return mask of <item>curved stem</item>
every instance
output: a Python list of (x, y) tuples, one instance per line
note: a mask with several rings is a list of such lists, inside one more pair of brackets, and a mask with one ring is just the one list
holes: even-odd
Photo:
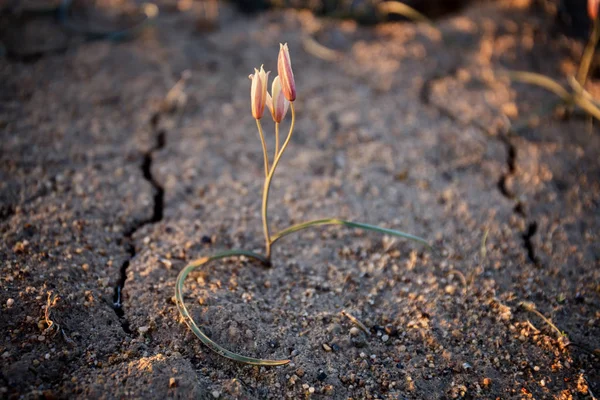
[(269, 173), (269, 160), (268, 155), (265, 138), (263, 133), (262, 126), (259, 119), (256, 119), (256, 122), (262, 146), (264, 161), (265, 177), (267, 177)]
[(593, 23), (592, 33), (591, 31), (590, 37), (584, 50), (577, 74), (577, 80), (580, 85), (584, 86), (588, 77), (591, 64), (595, 52), (596, 46), (600, 37), (600, 33), (599, 20), (595, 19)]
[(268, 202), (268, 196), (270, 180), (268, 175), (265, 180), (263, 188), (262, 209), (261, 211), (263, 228), (265, 240), (265, 250), (267, 259), (270, 260), (271, 250), (271, 242), (268, 223), (268, 208), (267, 210)]
[(277, 121), (275, 124), (275, 156), (273, 157), (276, 157), (279, 151), (279, 124)]
[(270, 261), (271, 251), (271, 246), (272, 242), (270, 237), (268, 223), (268, 199), (271, 182), (278, 164), (283, 154), (291, 139), (295, 124), (295, 112), (293, 102), (290, 102), (290, 106), (292, 115), (292, 119), (288, 135), (280, 151), (276, 155), (271, 168), (265, 180), (263, 189), (262, 212), (263, 229), (265, 237), (266, 256)]
[(600, 120), (600, 109), (597, 104), (592, 97), (581, 85), (574, 77), (570, 76), (568, 80), (570, 85), (575, 94), (573, 97), (573, 102), (593, 117)]
[(331, 219), (320, 219), (294, 225), (283, 230), (274, 235), (271, 240), (271, 245), (283, 237), (288, 235), (314, 226), (331, 225), (340, 225), (355, 228), (373, 231), (381, 233), (404, 238), (418, 242), (424, 245), (430, 250), (435, 252), (431, 245), (424, 239), (404, 232), (380, 227), (368, 224), (361, 223), (338, 219), (333, 218)]
[(195, 269), (211, 261), (232, 256), (246, 256), (257, 260), (266, 265), (269, 265), (269, 260), (262, 256), (253, 252), (241, 250), (231, 250), (221, 252), (209, 257), (204, 257), (194, 261), (187, 265), (179, 274), (176, 281), (175, 294), (177, 308), (188, 326), (199, 339), (208, 347), (213, 351), (222, 356), (238, 362), (254, 365), (265, 366), (275, 366), (288, 364), (291, 361), (286, 359), (276, 360), (259, 359), (243, 356), (225, 349), (210, 339), (197, 325), (189, 313), (185, 305), (182, 294), (183, 290), (184, 282), (189, 273)]
[(278, 164), (280, 159), (288, 145), (291, 139), (292, 135), (295, 125), (295, 112), (294, 103), (290, 101), (291, 117), (291, 123), (288, 135), (274, 161), (270, 173), (272, 179), (273, 174), (274, 175), (276, 167)]
[(571, 102), (572, 98), (571, 94), (556, 81), (546, 76), (541, 74), (523, 71), (509, 71), (507, 74), (510, 80), (536, 85), (542, 87), (552, 92), (561, 98), (564, 102)]

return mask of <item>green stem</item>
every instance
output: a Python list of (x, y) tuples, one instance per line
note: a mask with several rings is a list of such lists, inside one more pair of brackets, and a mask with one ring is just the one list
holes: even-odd
[(277, 121), (275, 124), (275, 157), (276, 157), (279, 151), (279, 124)]
[(265, 265), (269, 265), (269, 260), (261, 255), (250, 251), (238, 250), (230, 250), (221, 252), (209, 257), (204, 257), (194, 261), (187, 265), (179, 274), (177, 278), (175, 291), (176, 303), (178, 309), (188, 326), (193, 332), (205, 345), (218, 354), (222, 356), (238, 362), (254, 365), (265, 366), (276, 366), (288, 364), (290, 360), (283, 359), (279, 360), (274, 360), (260, 359), (243, 356), (225, 349), (210, 339), (197, 325), (191, 316), (184, 302), (182, 293), (185, 280), (189, 273), (211, 261), (223, 258), (235, 256), (244, 256), (249, 257), (261, 262)]
[(263, 132), (262, 127), (262, 126), (259, 119), (256, 119), (257, 127), (258, 129), (263, 151), (264, 161), (265, 177), (267, 177), (269, 172), (269, 161), (266, 143)]
[(271, 254), (271, 247), (272, 243), (269, 232), (268, 221), (268, 201), (270, 185), (278, 164), (291, 139), (295, 124), (295, 112), (293, 102), (291, 102), (290, 105), (292, 117), (289, 133), (280, 151), (276, 155), (271, 168), (265, 180), (263, 190), (262, 213), (263, 228), (265, 237), (266, 258), (270, 260)]
[(424, 245), (433, 252), (434, 250), (425, 239), (406, 233), (400, 231), (379, 227), (373, 225), (337, 219), (319, 219), (291, 226), (279, 232), (272, 237), (271, 244), (272, 244), (283, 237), (288, 235), (314, 226), (331, 225), (340, 225), (355, 228), (373, 231), (381, 233), (404, 238), (418, 242)]
[(582, 86), (585, 85), (586, 81), (588, 77), (590, 68), (598, 41), (600, 38), (600, 33), (599, 20), (595, 18), (593, 25), (592, 31), (590, 37), (584, 50), (577, 74), (577, 80)]

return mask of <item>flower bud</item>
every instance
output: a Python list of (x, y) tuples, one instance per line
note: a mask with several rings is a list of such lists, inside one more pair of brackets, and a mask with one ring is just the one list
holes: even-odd
[(274, 80), (272, 84), (272, 88), (271, 95), (267, 92), (267, 101), (266, 103), (271, 112), (274, 122), (280, 123), (284, 118), (288, 109), (289, 103), (284, 96), (282, 92), (282, 88), (280, 78), (278, 75)]
[(265, 72), (262, 65), (259, 72), (255, 67), (255, 73), (250, 75), (249, 77), (252, 81), (251, 90), (251, 108), (253, 117), (258, 120), (262, 118), (264, 111), (265, 106), (267, 99), (267, 90), (268, 76), (270, 72)]
[(292, 70), (288, 47), (287, 43), (284, 45), (280, 44), (280, 50), (278, 58), (278, 73), (281, 78), (281, 84), (283, 93), (288, 101), (293, 102), (296, 98), (296, 90), (293, 72)]
[(600, 4), (600, 0), (588, 0), (588, 15), (591, 20), (595, 20), (598, 16), (598, 11)]

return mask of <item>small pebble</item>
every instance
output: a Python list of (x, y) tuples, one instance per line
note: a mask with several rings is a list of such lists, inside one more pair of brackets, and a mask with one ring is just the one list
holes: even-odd
[(291, 387), (292, 386), (296, 383), (296, 381), (299, 379), (297, 375), (293, 374), (295, 375), (293, 375), (289, 378), (288, 383)]
[(43, 335), (39, 335), (38, 337), (38, 341), (39, 341), (41, 342), (45, 340), (45, 336)]
[(212, 238), (206, 235), (204, 235), (203, 237), (202, 235), (201, 242), (203, 244), (211, 244), (212, 242)]
[(220, 396), (220, 392), (216, 390), (212, 392), (212, 396), (216, 399), (218, 399)]
[(362, 352), (358, 355), (362, 358), (366, 358), (368, 356), (363, 352)]
[(148, 332), (150, 328), (149, 326), (143, 326), (138, 328), (138, 332), (141, 334), (144, 334)]
[(10, 308), (11, 307), (14, 305), (14, 299), (10, 298), (9, 298), (6, 303), (6, 306)]
[(534, 366), (533, 370), (537, 372), (541, 369), (540, 368), (539, 366)]
[(463, 369), (468, 370), (469, 370), (473, 367), (467, 362), (466, 362), (462, 364)]
[(455, 293), (456, 289), (457, 288), (453, 285), (447, 285), (445, 288), (445, 290), (446, 294), (453, 295)]
[(169, 387), (172, 388), (177, 386), (177, 382), (175, 378), (173, 377), (172, 376), (169, 380)]
[(315, 392), (315, 388), (313, 387), (309, 387), (308, 391), (310, 392), (308, 393), (312, 393), (311, 394)]
[(352, 336), (358, 336), (361, 332), (358, 328), (354, 327), (352, 327), (349, 332), (350, 332), (351, 337)]
[(323, 349), (327, 352), (331, 352), (332, 350), (332, 349), (328, 344), (324, 343), (322, 345)]
[(383, 342), (387, 342), (389, 339), (389, 335), (385, 334), (381, 337), (381, 339)]

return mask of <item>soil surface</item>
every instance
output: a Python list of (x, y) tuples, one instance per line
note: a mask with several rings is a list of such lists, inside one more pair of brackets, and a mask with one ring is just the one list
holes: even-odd
[[(363, 28), (352, 22), (319, 19), (304, 11), (271, 11), (250, 17), (221, 6), (217, 30), (206, 32), (194, 11), (163, 7), (155, 25), (130, 41), (74, 41), (64, 50), (26, 63), (0, 59), (0, 333), (0, 398), (313, 398), (358, 399), (482, 398), (591, 399), (600, 394), (600, 130), (581, 112), (543, 113), (555, 100), (549, 92), (527, 85), (510, 83), (502, 74), (508, 69), (541, 72), (564, 82), (575, 70), (583, 45), (556, 32), (552, 16), (522, 0), (477, 4), (429, 25), (398, 22)], [(274, 368), (249, 367), (222, 358), (205, 347), (181, 321), (173, 299), (176, 276), (187, 262), (228, 248), (262, 251), (260, 205), (263, 173), (261, 148), (250, 111), (248, 74), (261, 64), (275, 72), (278, 42), (289, 42), (298, 91), (296, 132), (275, 177), (269, 210), (273, 232), (309, 219), (339, 217), (398, 229), (427, 238), (441, 253), (434, 254), (415, 243), (345, 228), (323, 227), (288, 237), (275, 244), (272, 269), (241, 258), (212, 263), (188, 278), (184, 298), (198, 324), (221, 346), (248, 356), (292, 359), (290, 365)], [(337, 54), (316, 52), (308, 35)], [(354, 316), (368, 328), (368, 333), (358, 329), (342, 310)], [(265, 117), (263, 123), (273, 149), (272, 124)], [(600, 97), (600, 86), (593, 79), (586, 88)], [(190, 78), (171, 91), (183, 73)]]

